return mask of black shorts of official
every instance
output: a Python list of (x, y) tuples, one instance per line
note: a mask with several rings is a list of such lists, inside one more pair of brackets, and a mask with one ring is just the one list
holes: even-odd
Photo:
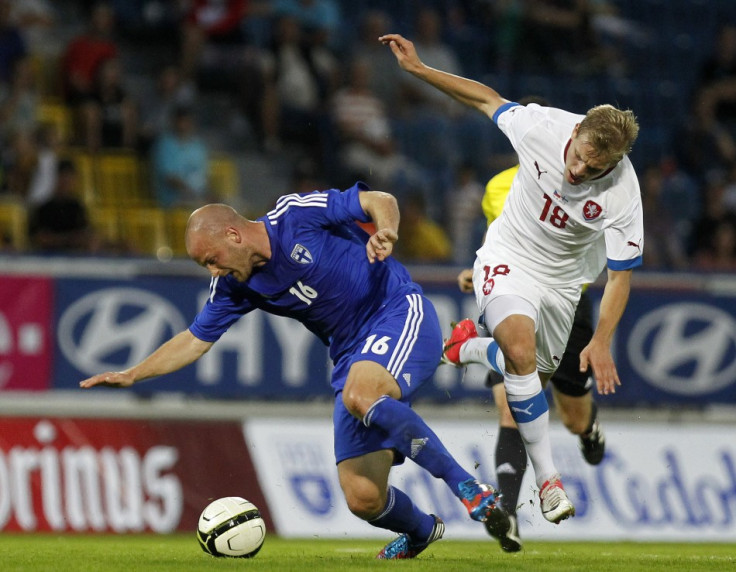
[[(579, 372), (579, 354), (589, 343), (593, 335), (592, 316), (592, 305), (588, 291), (582, 293), (580, 300), (577, 307), (568, 343), (559, 366), (550, 379), (556, 390), (565, 395), (573, 397), (580, 397), (591, 391), (593, 385), (591, 381), (593, 375), (589, 367), (587, 372)], [(490, 387), (503, 382), (503, 376), (492, 370), (488, 374), (485, 381), (486, 386)]]

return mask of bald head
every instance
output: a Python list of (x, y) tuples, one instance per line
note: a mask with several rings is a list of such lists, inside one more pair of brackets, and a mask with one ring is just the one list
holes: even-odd
[(194, 211), (190, 216), (187, 224), (185, 236), (185, 241), (188, 252), (191, 245), (202, 239), (211, 239), (219, 235), (224, 235), (224, 230), (231, 226), (237, 226), (241, 225), (245, 219), (236, 212), (233, 208), (228, 205), (222, 204), (208, 204)]
[(264, 222), (249, 220), (239, 214), (230, 206), (223, 204), (210, 204), (197, 209), (190, 215), (186, 230), (185, 239), (187, 252), (194, 261), (208, 269), (213, 276), (231, 275), (237, 280), (242, 282), (248, 279), (254, 268), (265, 264), (271, 254), (270, 243)]

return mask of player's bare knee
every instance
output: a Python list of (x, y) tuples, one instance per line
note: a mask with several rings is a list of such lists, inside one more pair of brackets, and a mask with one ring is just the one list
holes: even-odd
[(371, 520), (380, 515), (384, 508), (386, 500), (371, 487), (353, 487), (349, 490), (345, 490), (345, 499), (348, 507), (352, 514), (364, 520)]
[(350, 414), (359, 419), (362, 419), (373, 401), (366, 397), (360, 389), (352, 386), (348, 388), (347, 384), (342, 393), (342, 400), (346, 409)]
[(505, 360), (507, 371), (518, 374), (526, 373), (532, 371), (536, 368), (536, 363), (535, 348), (524, 343), (513, 342), (506, 345), (502, 348)]

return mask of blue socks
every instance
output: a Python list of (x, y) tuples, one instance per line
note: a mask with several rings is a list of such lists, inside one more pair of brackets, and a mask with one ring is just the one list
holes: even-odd
[(388, 396), (383, 396), (372, 404), (363, 419), (365, 427), (374, 426), (380, 428), (389, 436), (391, 446), (426, 470), (435, 477), (443, 480), (459, 498), (458, 484), (474, 477), (462, 468), (420, 416), (407, 405)]
[(432, 533), (435, 523), (434, 517), (419, 510), (404, 492), (394, 487), (390, 486), (388, 490), (387, 502), (383, 512), (376, 518), (367, 522), (376, 527), (386, 529), (399, 533), (406, 533), (414, 540), (421, 542), (429, 538)]

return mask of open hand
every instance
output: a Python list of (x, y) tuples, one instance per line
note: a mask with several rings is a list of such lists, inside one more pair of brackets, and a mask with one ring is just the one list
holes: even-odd
[(80, 382), (80, 387), (86, 389), (97, 386), (118, 387), (130, 387), (134, 382), (133, 376), (126, 372), (107, 372), (105, 373), (99, 374), (86, 379)]
[(611, 393), (615, 393), (616, 387), (621, 385), (621, 383), (609, 348), (604, 345), (592, 342), (582, 350), (580, 357), (580, 371), (584, 372), (590, 367), (596, 380), (598, 393), (604, 395)]
[(401, 68), (412, 73), (421, 68), (423, 64), (418, 56), (413, 43), (402, 36), (398, 34), (388, 34), (379, 37), (379, 41), (385, 45), (388, 45), (396, 57)]

